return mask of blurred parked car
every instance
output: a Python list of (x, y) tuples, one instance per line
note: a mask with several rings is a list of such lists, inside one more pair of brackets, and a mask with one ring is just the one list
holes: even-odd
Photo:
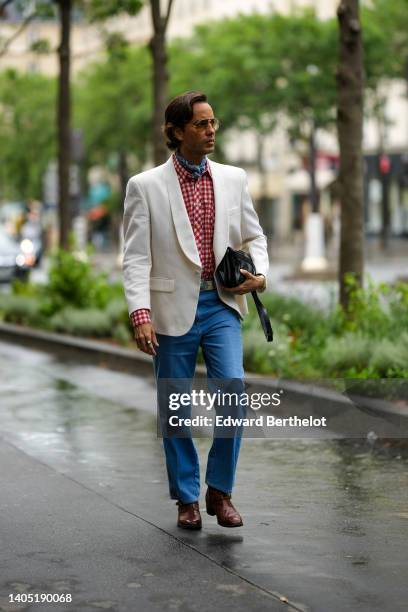
[(16, 278), (24, 279), (27, 278), (29, 271), (34, 265), (35, 259), (34, 254), (26, 253), (21, 249), (21, 244), (11, 237), (4, 229), (0, 228), (0, 282), (9, 282)]
[(27, 213), (27, 206), (22, 202), (6, 202), (1, 204), (0, 209), (0, 225), (5, 229), (8, 234), (17, 238), (20, 231), (21, 225), (25, 222)]

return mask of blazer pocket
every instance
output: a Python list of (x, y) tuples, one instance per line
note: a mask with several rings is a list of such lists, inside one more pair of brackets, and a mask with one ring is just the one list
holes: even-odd
[(161, 291), (170, 292), (174, 291), (174, 287), (175, 283), (174, 279), (170, 279), (157, 277), (150, 277), (150, 289), (154, 291)]

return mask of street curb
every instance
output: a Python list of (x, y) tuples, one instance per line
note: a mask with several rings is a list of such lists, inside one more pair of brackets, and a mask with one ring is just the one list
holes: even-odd
[[(0, 340), (17, 342), (21, 345), (62, 356), (68, 359), (72, 358), (76, 363), (80, 361), (118, 371), (153, 377), (153, 369), (152, 358), (139, 351), (125, 348), (101, 341), (64, 334), (60, 334), (13, 324), (1, 322), (0, 327)], [(371, 414), (393, 419), (404, 427), (408, 426), (408, 409), (398, 410), (392, 403), (379, 399), (356, 397), (352, 400), (341, 393), (311, 383), (307, 384), (296, 381), (277, 379), (247, 372), (244, 375), (251, 381), (256, 382), (257, 390), (261, 392), (272, 393), (279, 389), (288, 392), (302, 404), (307, 402), (309, 411), (313, 412), (317, 416), (322, 416), (322, 406), (329, 401), (334, 415), (356, 403)], [(206, 377), (206, 369), (204, 365), (197, 365), (196, 370), (197, 378)], [(309, 405), (312, 399), (314, 404)]]
[(19, 325), (1, 322), (0, 327), (0, 339), (7, 341), (17, 342), (24, 346), (63, 356), (69, 359), (71, 357), (78, 361), (78, 359), (115, 370), (142, 374), (146, 372), (153, 373), (151, 358), (141, 352), (107, 343), (107, 342), (64, 334), (55, 333)]

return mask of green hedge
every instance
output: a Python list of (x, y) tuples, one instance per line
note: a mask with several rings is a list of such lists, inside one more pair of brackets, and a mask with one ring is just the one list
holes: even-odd
[[(271, 317), (274, 330), (274, 343), (266, 343), (252, 299), (248, 299), (249, 314), (242, 323), (244, 342), (244, 363), (246, 370), (278, 377), (302, 379), (319, 378), (408, 378), (408, 283), (398, 283), (392, 286), (383, 283), (376, 285), (370, 281), (367, 289), (361, 290), (350, 282), (351, 300), (351, 316), (346, 317), (337, 304), (327, 312), (292, 298), (273, 293), (263, 293), (263, 301)], [(122, 284), (108, 282), (106, 275), (94, 273), (90, 264), (71, 252), (58, 251), (52, 256), (48, 283), (44, 285), (14, 281), (11, 294), (0, 293), (0, 318), (6, 321), (85, 337), (112, 338), (123, 345), (135, 346)]]
[(88, 258), (71, 251), (56, 250), (50, 259), (48, 282), (42, 285), (16, 280), (12, 283), (12, 294), (0, 294), (0, 316), (4, 321), (42, 328), (47, 330), (81, 336), (113, 338), (125, 344), (132, 340), (132, 332), (122, 283), (109, 283), (106, 274), (94, 272)]
[(351, 306), (348, 318), (337, 304), (327, 312), (303, 303), (297, 299), (271, 293), (263, 295), (263, 301), (271, 317), (274, 330), (274, 343), (268, 344), (264, 339), (252, 300), (248, 300), (250, 314), (243, 323), (245, 350), (245, 367), (250, 371), (269, 373), (277, 377), (298, 378), (408, 378), (408, 283), (399, 282), (394, 285), (368, 283), (366, 290), (358, 289), (350, 280)]

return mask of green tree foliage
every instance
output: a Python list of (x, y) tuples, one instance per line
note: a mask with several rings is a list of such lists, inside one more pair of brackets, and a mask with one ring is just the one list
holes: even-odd
[(387, 122), (384, 113), (388, 90), (381, 86), (385, 81), (395, 79), (405, 79), (408, 59), (408, 4), (406, 0), (374, 0), (370, 4), (362, 6), (361, 19), (363, 26), (364, 65), (365, 70), (366, 114), (375, 117), (379, 123), (385, 126)]
[(305, 123), (307, 127), (306, 138), (308, 135), (309, 122), (312, 117), (316, 128), (326, 128), (333, 125), (335, 117), (335, 109), (337, 97), (335, 77), (337, 62), (337, 26), (334, 20), (319, 21), (313, 11), (306, 11), (301, 14), (286, 17), (278, 14), (272, 18), (274, 35), (279, 42), (278, 49), (282, 83), (282, 106), (290, 120), (291, 128), (295, 136), (302, 136), (302, 129)]
[(48, 163), (55, 155), (55, 81), (38, 74), (23, 74), (11, 69), (0, 73), (0, 130), (1, 134), (0, 143), (0, 198), (42, 198), (42, 179)]
[[(273, 126), (283, 110), (290, 123), (290, 127), (296, 137), (301, 136), (302, 130), (312, 115), (316, 128), (334, 126), (336, 101), (336, 74), (338, 51), (338, 31), (336, 17), (321, 22), (311, 9), (289, 15), (274, 14), (241, 16), (197, 27), (192, 37), (175, 41), (171, 47), (171, 95), (187, 89), (201, 89), (207, 92), (225, 128), (234, 126), (249, 127), (259, 130)], [(380, 79), (403, 77), (408, 53), (408, 9), (406, 0), (374, 0), (362, 10), (365, 76), (365, 88), (376, 88)]]
[(83, 130), (87, 164), (105, 164), (108, 160), (124, 151), (134, 156), (137, 167), (145, 161), (146, 149), (150, 134), (151, 96), (151, 89), (148, 84), (151, 60), (147, 49), (143, 47), (131, 49), (120, 40), (110, 42), (107, 60), (90, 65), (81, 75), (76, 86), (74, 105), (75, 124)]
[(240, 16), (236, 18), (198, 27), (193, 37), (177, 41), (172, 48), (172, 94), (181, 90), (197, 88), (205, 90), (212, 100), (225, 127), (238, 125), (264, 131), (275, 126), (279, 111), (285, 111), (297, 126), (313, 112), (317, 125), (326, 125), (333, 117), (335, 98), (336, 33), (334, 20), (320, 22), (310, 10), (298, 15), (286, 16), (277, 14)]
[(282, 98), (276, 82), (280, 75), (278, 48), (277, 41), (271, 29), (271, 18), (259, 15), (252, 15), (213, 23), (197, 27), (193, 36), (188, 39), (180, 39), (171, 45), (171, 91), (174, 96), (181, 91), (191, 89), (198, 89), (206, 92), (214, 106), (225, 128), (236, 126), (261, 129), (263, 115), (271, 117), (280, 107)]
[(79, 6), (82, 6), (85, 13), (90, 21), (93, 22), (103, 21), (111, 17), (116, 16), (121, 13), (125, 13), (131, 16), (135, 16), (143, 6), (143, 0), (82, 0), (82, 2), (78, 2)]
[(406, 64), (408, 56), (408, 5), (407, 0), (373, 0), (370, 3), (363, 5), (361, 13), (363, 29), (366, 77), (368, 86), (373, 86), (379, 78), (405, 78)]
[[(223, 127), (218, 138), (219, 145), (226, 129), (234, 127), (254, 129), (259, 135), (268, 134), (285, 116), (285, 124), (295, 139), (307, 135), (308, 122), (312, 116), (316, 127), (330, 127), (335, 117), (336, 95), (335, 75), (338, 43), (336, 18), (321, 22), (310, 10), (292, 15), (248, 15), (198, 26), (192, 37), (177, 40), (169, 45), (170, 61), (170, 96), (189, 89), (203, 89), (207, 94)], [(86, 146), (86, 164), (105, 163), (122, 152), (128, 153), (131, 170), (137, 171), (145, 159), (151, 140), (151, 58), (146, 48), (128, 48), (120, 36), (108, 37), (106, 57), (81, 74), (76, 86), (74, 98), (74, 126), (82, 128)], [(0, 76), (0, 105), (6, 112), (0, 114), (0, 126), (4, 135), (0, 143), (1, 189), (9, 194), (39, 196), (41, 192), (41, 175), (49, 159), (55, 154), (53, 142), (55, 112), (52, 106), (54, 83), (39, 76), (24, 76), (11, 72)], [(403, 77), (408, 49), (408, 13), (406, 0), (373, 0), (362, 9), (366, 91), (376, 92), (381, 79)], [(125, 10), (131, 13), (141, 4), (136, 0), (108, 3), (96, 1), (86, 4), (87, 16), (99, 19), (101, 13)], [(367, 112), (376, 110), (367, 103)], [(77, 1), (76, 7), (85, 6)]]

